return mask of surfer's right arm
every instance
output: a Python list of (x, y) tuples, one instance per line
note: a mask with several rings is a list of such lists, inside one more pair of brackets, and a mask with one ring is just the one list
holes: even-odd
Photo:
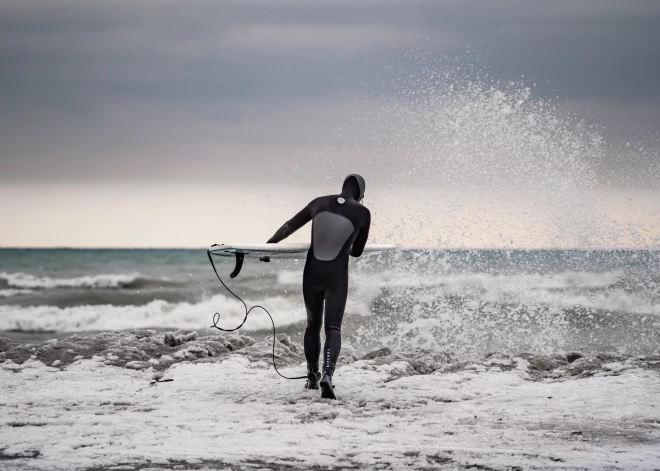
[(309, 204), (277, 230), (275, 234), (266, 243), (277, 243), (284, 239), (299, 229), (312, 219), (312, 212)]
[(370, 226), (370, 214), (369, 210), (365, 206), (365, 216), (364, 214), (362, 225), (356, 238), (351, 248), (350, 255), (354, 257), (360, 257), (362, 254), (368, 238)]

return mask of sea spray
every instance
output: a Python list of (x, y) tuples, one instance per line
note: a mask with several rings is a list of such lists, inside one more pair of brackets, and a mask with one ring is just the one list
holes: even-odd
[[(482, 247), (525, 247), (590, 248), (606, 246), (600, 222), (595, 217), (597, 175), (593, 168), (603, 157), (603, 136), (577, 116), (564, 110), (556, 103), (535, 93), (533, 84), (523, 80), (511, 81), (494, 78), (491, 72), (478, 64), (416, 52), (380, 65), (382, 79), (376, 88), (366, 91), (376, 98), (370, 111), (361, 112), (360, 141), (370, 140), (373, 148), (381, 151), (371, 157), (377, 178), (409, 201), (398, 209), (400, 243), (433, 247), (459, 248), (467, 245)], [(397, 68), (398, 61), (404, 61), (409, 67)], [(387, 168), (387, 172), (378, 172), (377, 168)]]
[[(355, 112), (361, 136), (342, 129), (347, 139), (371, 144), (370, 165), (378, 178), (389, 186), (395, 198), (374, 208), (386, 212), (390, 236), (401, 243), (436, 248), (455, 248), (467, 245), (500, 248), (535, 246), (563, 249), (613, 248), (623, 240), (644, 247), (644, 237), (603, 217), (599, 209), (599, 176), (597, 171), (611, 147), (601, 132), (570, 111), (557, 99), (550, 99), (535, 92), (535, 84), (527, 79), (503, 80), (477, 62), (430, 55), (422, 50), (397, 56), (378, 65), (379, 80), (365, 91), (367, 109)], [(546, 352), (559, 351), (579, 341), (612, 349), (652, 351), (652, 337), (600, 335), (604, 330), (614, 334), (617, 325), (624, 332), (643, 321), (652, 329), (658, 324), (650, 317), (659, 314), (653, 289), (634, 287), (635, 296), (625, 289), (633, 279), (648, 279), (649, 273), (624, 273), (616, 265), (621, 255), (611, 251), (599, 253), (602, 258), (611, 258), (612, 271), (593, 273), (579, 261), (588, 261), (579, 253), (559, 253), (558, 257), (514, 256), (523, 266), (518, 267), (500, 251), (463, 251), (464, 257), (444, 257), (435, 251), (398, 254), (389, 261), (389, 268), (408, 280), (373, 303), (375, 322), (362, 327), (360, 338), (383, 338), (385, 344), (398, 348), (417, 347), (449, 348), (462, 353), (527, 349)], [(468, 277), (473, 285), (462, 283), (456, 273), (453, 264), (467, 265), (459, 258), (472, 258)], [(558, 259), (564, 264), (561, 274), (546, 276)], [(499, 262), (483, 268), (480, 259), (493, 255)], [(572, 286), (544, 286), (560, 279), (568, 280)], [(651, 273), (657, 274), (654, 254), (648, 255)], [(567, 265), (577, 265), (574, 272), (566, 271)]]

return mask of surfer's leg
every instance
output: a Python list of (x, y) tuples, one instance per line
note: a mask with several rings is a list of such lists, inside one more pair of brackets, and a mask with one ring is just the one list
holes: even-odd
[(304, 350), (308, 368), (308, 372), (318, 372), (320, 351), (321, 347), (320, 334), (322, 326), (324, 294), (323, 290), (304, 280), (303, 285), (303, 293), (307, 314), (307, 325), (304, 337)]
[(335, 285), (332, 290), (326, 290), (325, 297), (325, 332), (326, 338), (324, 348), (323, 367), (323, 371), (333, 374), (340, 353), (341, 345), (341, 327), (347, 298), (348, 284), (348, 276), (342, 276)]

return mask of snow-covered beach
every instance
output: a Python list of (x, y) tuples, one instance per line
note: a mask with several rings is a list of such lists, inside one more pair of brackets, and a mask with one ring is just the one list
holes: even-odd
[[(598, 354), (508, 355), (497, 353), (471, 360), (453, 360), (449, 352), (418, 351), (400, 355), (385, 348), (358, 359), (349, 345), (345, 348), (336, 377), (338, 401), (322, 400), (318, 392), (303, 390), (302, 381), (288, 381), (277, 376), (269, 362), (270, 341), (256, 342), (247, 336), (201, 336), (188, 332), (137, 331), (72, 338), (35, 345), (0, 342), (0, 467), (4, 469), (368, 469), (660, 469), (660, 355), (632, 356)], [(282, 335), (277, 342), (278, 360), (284, 374), (297, 375), (304, 371), (301, 347)]]

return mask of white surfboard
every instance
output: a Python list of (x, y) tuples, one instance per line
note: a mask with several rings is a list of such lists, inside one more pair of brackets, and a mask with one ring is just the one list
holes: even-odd
[[(273, 259), (283, 258), (294, 259), (306, 258), (311, 243), (275, 243), (271, 244), (227, 244), (213, 245), (208, 249), (209, 259), (211, 259), (211, 255), (223, 257), (235, 257), (236, 261), (236, 265), (229, 277), (234, 278), (240, 273), (244, 258), (249, 258), (258, 259), (264, 262), (269, 262)], [(362, 252), (374, 252), (394, 250), (398, 247), (394, 245), (388, 244), (367, 244)]]
[[(300, 258), (306, 258), (311, 243), (272, 243), (270, 244), (223, 244), (211, 246), (209, 250), (211, 254), (217, 256), (232, 257), (236, 254), (242, 254), (246, 258), (259, 258), (268, 257), (272, 259), (281, 258), (287, 258), (291, 259)], [(395, 250), (397, 247), (391, 244), (367, 244), (364, 249), (364, 252), (373, 252)]]

